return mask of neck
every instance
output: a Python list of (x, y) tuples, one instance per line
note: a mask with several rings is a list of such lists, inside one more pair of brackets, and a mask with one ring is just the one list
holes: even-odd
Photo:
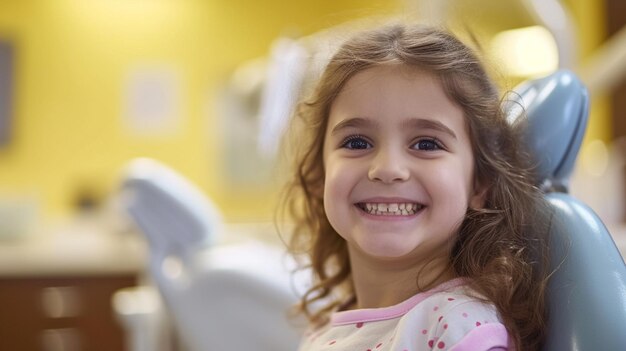
[(365, 256), (350, 247), (350, 259), (356, 298), (355, 309), (388, 307), (399, 303), (417, 294), (431, 289), (438, 285), (455, 277), (449, 263), (448, 255), (439, 255), (421, 260), (393, 260), (377, 259)]

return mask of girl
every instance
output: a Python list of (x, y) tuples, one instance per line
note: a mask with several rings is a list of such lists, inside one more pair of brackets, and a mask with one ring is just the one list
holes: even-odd
[(305, 294), (299, 307), (312, 324), (301, 345), (301, 350), (536, 350), (540, 347), (545, 321), (544, 300), (547, 260), (544, 224), (547, 216), (538, 189), (533, 185), (526, 153), (520, 147), (521, 126), (511, 126), (505, 121), (497, 90), (473, 51), (447, 32), (424, 26), (393, 25), (359, 34), (343, 44), (327, 66), (310, 99), (300, 104), (297, 115), (310, 133), (297, 156), (296, 178), (288, 188), (286, 200), (297, 225), (291, 242), (294, 253), (305, 252), (316, 279)]

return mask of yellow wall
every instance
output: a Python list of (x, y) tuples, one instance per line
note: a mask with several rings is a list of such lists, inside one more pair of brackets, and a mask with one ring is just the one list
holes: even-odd
[[(0, 0), (0, 37), (14, 42), (17, 48), (16, 101), (12, 141), (8, 148), (0, 150), (0, 194), (28, 193), (37, 197), (46, 216), (63, 216), (71, 213), (75, 195), (79, 188), (86, 187), (102, 194), (114, 189), (120, 169), (129, 159), (140, 156), (153, 157), (173, 166), (199, 185), (219, 203), (229, 220), (266, 218), (273, 212), (267, 201), (277, 189), (231, 189), (228, 181), (215, 171), (220, 162), (220, 138), (211, 99), (218, 83), (224, 81), (237, 65), (246, 60), (266, 55), (273, 39), (286, 32), (298, 32), (305, 35), (324, 27), (357, 17), (393, 10), (397, 5), (395, 1), (319, 0), (314, 1), (128, 0), (58, 0), (48, 1), (26, 0)], [(181, 128), (170, 135), (159, 137), (135, 137), (126, 128), (122, 117), (124, 108), (123, 86), (131, 68), (146, 64), (170, 67), (180, 76), (182, 99), (180, 115)]]
[[(120, 169), (129, 159), (140, 156), (153, 157), (171, 165), (183, 173), (215, 199), (229, 220), (252, 220), (270, 218), (277, 188), (236, 188), (218, 171), (223, 157), (217, 116), (212, 108), (214, 93), (220, 83), (225, 81), (237, 65), (247, 60), (267, 55), (272, 40), (284, 33), (308, 34), (325, 27), (358, 17), (395, 12), (407, 2), (376, 0), (257, 1), (187, 0), (0, 0), (0, 39), (12, 40), (17, 47), (16, 102), (11, 144), (0, 151), (0, 194), (26, 193), (37, 196), (47, 217), (70, 215), (75, 194), (83, 186), (103, 195), (114, 189)], [(133, 68), (142, 65), (169, 66), (180, 76), (182, 99), (179, 130), (162, 137), (137, 137), (128, 132), (123, 120), (125, 80)], [(583, 59), (601, 42), (604, 35), (602, 2), (590, 0), (567, 0), (579, 26), (580, 51)], [(608, 103), (602, 97), (594, 99), (591, 126), (587, 137), (607, 139), (609, 134)]]
[[(571, 11), (573, 17), (577, 28), (578, 52), (580, 59), (580, 64), (584, 64), (585, 62), (602, 43), (606, 38), (606, 17), (604, 1), (584, 0), (566, 0), (564, 2)], [(609, 96), (605, 94), (592, 96), (590, 108), (590, 116), (588, 129), (585, 138), (586, 142), (598, 139), (608, 142), (611, 138), (611, 112)]]

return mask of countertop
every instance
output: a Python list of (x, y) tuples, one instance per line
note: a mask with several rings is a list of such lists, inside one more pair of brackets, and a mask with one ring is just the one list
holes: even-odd
[[(143, 236), (135, 227), (122, 227), (89, 219), (77, 219), (58, 224), (50, 224), (30, 235), (22, 238), (0, 241), (0, 277), (84, 276), (144, 273), (148, 262), (148, 246)], [(271, 223), (238, 223), (224, 225), (215, 245), (225, 245), (244, 241), (248, 239), (258, 239), (267, 243), (282, 245)]]
[(78, 220), (71, 223), (48, 225), (45, 230), (39, 230), (32, 234), (22, 238), (0, 241), (0, 277), (57, 276), (129, 274), (141, 272), (145, 265), (147, 254), (146, 246), (143, 239), (135, 233), (130, 232), (122, 233), (110, 231), (106, 226), (99, 226), (91, 222)]

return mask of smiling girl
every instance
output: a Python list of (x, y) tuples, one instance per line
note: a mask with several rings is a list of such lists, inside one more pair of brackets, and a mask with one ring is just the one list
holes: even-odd
[(294, 252), (307, 252), (315, 283), (302, 298), (300, 310), (309, 317), (312, 326), (302, 342), (300, 350), (537, 350), (541, 343), (545, 321), (544, 296), (547, 257), (545, 231), (546, 215), (540, 195), (528, 170), (530, 164), (520, 144), (521, 127), (507, 124), (496, 88), (473, 51), (449, 33), (432, 27), (395, 25), (361, 33), (344, 43), (330, 61), (311, 97), (300, 104), (297, 115), (311, 133), (297, 156), (296, 175), (286, 198), (297, 225), (291, 245)]

